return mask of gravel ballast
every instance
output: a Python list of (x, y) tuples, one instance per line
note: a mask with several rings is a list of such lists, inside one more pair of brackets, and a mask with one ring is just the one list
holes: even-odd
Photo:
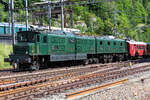
[[(113, 87), (112, 87), (95, 92), (95, 93), (80, 97), (81, 98), (75, 98), (75, 100), (150, 100), (150, 72), (146, 72), (142, 73), (131, 76), (126, 77), (126, 80), (128, 77), (129, 81), (123, 84)], [(66, 92), (64, 90), (64, 93), (57, 94), (52, 96), (45, 97), (37, 99), (35, 100), (66, 100), (65, 97)], [(69, 92), (74, 92), (79, 90), (81, 89), (74, 89), (72, 90), (67, 91)], [(136, 65), (136, 67), (139, 66), (143, 65), (147, 65), (149, 63), (143, 63), (145, 64), (140, 64)], [(90, 86), (89, 87), (81, 88), (83, 89), (92, 87)]]

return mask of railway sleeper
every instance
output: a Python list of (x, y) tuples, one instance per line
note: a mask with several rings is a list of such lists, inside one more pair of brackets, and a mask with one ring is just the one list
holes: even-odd
[[(117, 78), (119, 77), (114, 77)], [(139, 72), (141, 72), (140, 70)], [(105, 79), (105, 78), (104, 77), (104, 79)], [(109, 78), (108, 77), (108, 79), (109, 79)]]

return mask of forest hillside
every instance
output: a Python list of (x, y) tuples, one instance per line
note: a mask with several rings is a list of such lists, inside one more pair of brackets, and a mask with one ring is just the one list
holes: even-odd
[[(114, 28), (115, 30), (114, 22), (116, 25), (116, 36), (120, 38), (124, 38), (129, 37), (131, 38), (139, 41), (150, 42), (150, 1), (148, 0), (116, 0), (118, 1), (104, 2), (98, 4), (79, 6), (75, 6), (71, 7), (73, 10), (73, 16), (74, 26), (72, 27), (80, 29), (82, 33), (83, 32), (88, 34), (107, 35), (114, 35)], [(8, 13), (6, 5), (2, 4), (0, 4), (0, 8), (1, 16), (0, 21), (3, 22), (8, 22)], [(15, 2), (15, 8), (24, 8), (24, 2), (26, 0), (14, 0)], [(52, 25), (55, 26), (59, 26), (56, 24), (60, 22), (60, 20), (54, 19), (53, 19), (52, 20)], [(42, 0), (28, 0), (29, 2), (29, 6), (35, 2), (38, 2)], [(47, 25), (48, 21), (43, 18), (44, 21)], [(23, 12), (19, 11), (17, 13), (23, 14)], [(8, 0), (4, 0), (2, 1), (8, 2)], [(66, 9), (70, 9), (70, 7), (66, 7)], [(66, 20), (70, 20), (68, 16)], [(54, 1), (56, 0), (52, 0)]]

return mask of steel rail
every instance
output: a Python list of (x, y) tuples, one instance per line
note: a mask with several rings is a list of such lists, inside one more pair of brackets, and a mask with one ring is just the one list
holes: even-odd
[[(60, 79), (60, 78), (72, 75), (76, 75), (74, 74), (78, 75), (83, 74), (94, 71), (103, 69), (102, 67), (94, 66), (96, 67), (83, 68), (79, 69), (81, 68), (75, 69), (64, 70), (53, 72), (49, 72), (49, 71), (38, 73), (33, 73), (27, 74), (17, 75), (4, 77), (0, 77), (0, 84), (4, 84), (8, 82), (9, 81), (22, 81), (34, 79), (41, 77), (39, 78), (44, 77), (54, 77), (51, 79), (55, 80), (53, 79)], [(105, 69), (110, 68), (106, 66), (105, 67), (107, 68), (104, 68)], [(110, 67), (112, 68), (114, 67), (112, 66)]]
[[(20, 87), (25, 86), (33, 85), (45, 82), (50, 82), (57, 81), (62, 79), (64, 79), (62, 80), (67, 79), (71, 77), (83, 76), (85, 74), (90, 75), (91, 78), (91, 76), (90, 71), (94, 71), (92, 70), (88, 71), (82, 72), (75, 72), (77, 73), (73, 72), (65, 74), (61, 75), (60, 75), (53, 77), (46, 77), (48, 76), (44, 77), (43, 77), (40, 79), (35, 80), (31, 81), (26, 81), (22, 82), (12, 81), (8, 82), (10, 81), (7, 82), (6, 80), (6, 82), (4, 81), (6, 84), (3, 83), (2, 86), (0, 84), (0, 91), (5, 91), (11, 89)], [(109, 69), (106, 69), (102, 71), (101, 70), (97, 70), (95, 69), (96, 72), (91, 72), (94, 73), (99, 73), (97, 72), (103, 73), (108, 72), (119, 69), (117, 68), (113, 68)]]
[[(43, 93), (48, 92), (49, 94), (53, 94), (59, 92), (69, 89), (79, 87), (86, 86), (90, 84), (94, 84), (95, 83), (100, 82), (100, 83), (105, 81), (108, 80), (116, 79), (121, 78), (126, 76), (135, 74), (136, 73), (148, 71), (150, 70), (150, 68), (146, 68), (149, 66), (144, 66), (136, 68), (135, 68), (131, 70), (125, 70), (121, 72), (120, 71), (120, 75), (117, 71), (117, 74), (113, 75), (114, 74), (110, 74), (109, 76), (98, 77), (94, 77), (89, 79), (80, 79), (80, 77), (76, 78), (77, 79), (73, 78), (67, 81), (61, 81), (50, 83), (43, 84), (32, 86), (20, 88), (12, 90), (1, 92), (0, 93), (0, 98), (5, 98), (6, 100), (9, 96), (10, 95), (14, 95), (14, 97), (17, 93), (22, 94), (28, 94), (25, 92), (29, 92), (30, 90), (30, 94), (32, 92), (31, 96), (32, 95), (35, 95), (36, 97), (36, 94), (39, 95), (39, 90), (41, 91), (40, 93)], [(38, 93), (33, 94), (33, 92), (38, 92)], [(141, 68), (143, 67), (147, 69), (145, 69)], [(16, 96), (15, 98), (17, 98)]]
[(69, 99), (80, 96), (88, 94), (94, 92), (107, 88), (111, 87), (116, 85), (123, 84), (123, 83), (128, 81), (128, 79), (124, 79), (122, 80), (110, 83), (104, 85), (98, 86), (91, 88), (79, 91), (71, 93), (66, 95), (66, 98)]

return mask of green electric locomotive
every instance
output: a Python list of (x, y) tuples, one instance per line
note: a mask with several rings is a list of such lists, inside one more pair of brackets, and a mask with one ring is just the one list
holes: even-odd
[(46, 64), (51, 63), (62, 62), (64, 63), (69, 62), (73, 63), (77, 61), (79, 61), (85, 64), (92, 63), (97, 63), (101, 62), (103, 63), (108, 62), (112, 62), (113, 60), (117, 61), (122, 60), (126, 57), (127, 52), (126, 48), (126, 44), (124, 40), (112, 39), (103, 38), (91, 36), (81, 36), (72, 34), (72, 33), (60, 31), (48, 32), (25, 31), (24, 31), (22, 31), (17, 33), (17, 36), (18, 42), (14, 45), (13, 50), (13, 54), (12, 54), (7, 58), (4, 60), (11, 63), (15, 69), (20, 70), (30, 69), (31, 70), (37, 70), (41, 67), (45, 66), (49, 66)]

